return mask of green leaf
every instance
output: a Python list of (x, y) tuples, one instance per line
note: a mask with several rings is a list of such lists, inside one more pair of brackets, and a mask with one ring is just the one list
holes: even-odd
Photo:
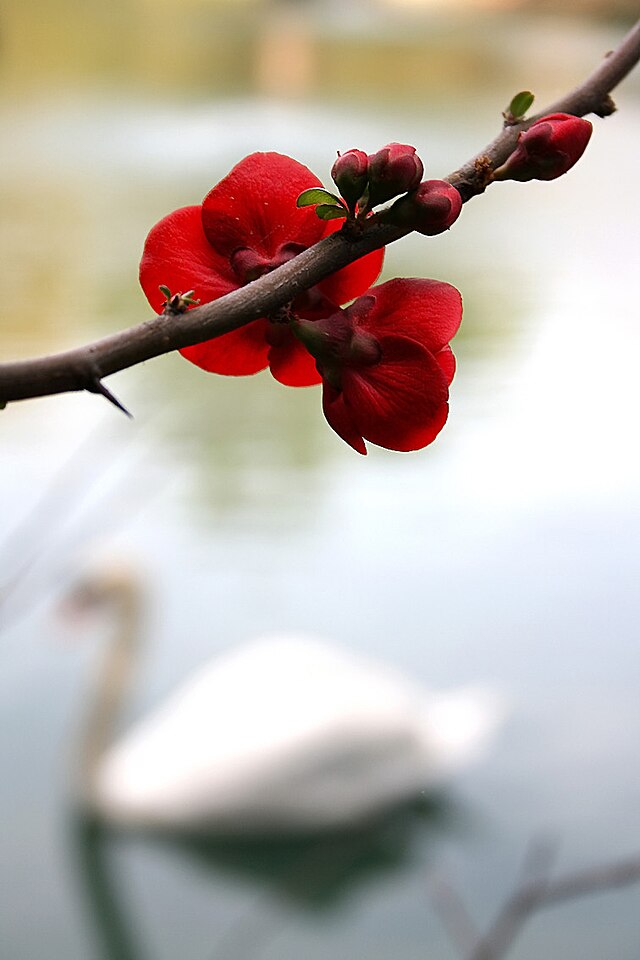
[(302, 192), (297, 199), (297, 207), (303, 207), (315, 204), (343, 205), (339, 197), (321, 188), (312, 188)]
[(527, 112), (533, 103), (535, 98), (534, 94), (529, 91), (521, 91), (512, 98), (507, 111), (514, 119), (521, 119)]
[(347, 211), (344, 206), (332, 204), (320, 204), (315, 208), (316, 215), (322, 220), (328, 220), (340, 218), (345, 218), (347, 215)]

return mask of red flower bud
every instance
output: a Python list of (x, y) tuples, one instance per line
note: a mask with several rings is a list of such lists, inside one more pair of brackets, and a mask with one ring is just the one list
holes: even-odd
[(459, 216), (462, 206), (462, 198), (457, 189), (445, 181), (437, 180), (430, 180), (422, 183), (416, 189), (400, 199), (387, 211), (383, 215), (383, 219), (387, 222), (416, 231), (429, 236), (438, 234), (448, 229)]
[(331, 175), (342, 197), (346, 200), (348, 205), (353, 208), (364, 192), (367, 185), (368, 163), (368, 156), (362, 151), (353, 149), (339, 155), (332, 168)]
[(392, 143), (384, 147), (375, 154), (369, 156), (369, 193), (371, 206), (386, 202), (399, 194), (414, 190), (420, 182), (424, 171), (422, 162), (417, 155), (414, 147), (408, 145)]
[(529, 129), (521, 133), (515, 150), (503, 165), (494, 172), (494, 179), (524, 181), (535, 179), (548, 181), (556, 178), (567, 172), (583, 154), (592, 133), (592, 124), (588, 121), (572, 115), (558, 113), (542, 118), (531, 125)]

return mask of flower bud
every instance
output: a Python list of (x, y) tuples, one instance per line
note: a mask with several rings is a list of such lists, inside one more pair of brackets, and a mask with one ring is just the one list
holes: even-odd
[(352, 209), (364, 192), (367, 185), (368, 163), (368, 156), (362, 151), (353, 149), (339, 155), (332, 168), (331, 175), (341, 195)]
[(534, 179), (547, 181), (557, 178), (569, 170), (583, 154), (592, 133), (592, 124), (588, 121), (572, 115), (558, 113), (541, 118), (520, 134), (516, 148), (504, 164), (494, 172), (494, 180), (505, 180), (528, 181)]
[(459, 216), (462, 206), (462, 198), (457, 189), (445, 181), (437, 180), (429, 180), (420, 184), (417, 189), (398, 200), (383, 216), (384, 221), (430, 236), (438, 234), (448, 229)]
[(413, 146), (395, 143), (391, 143), (384, 147), (375, 154), (369, 156), (369, 194), (371, 207), (386, 202), (399, 194), (414, 190), (419, 184), (423, 174), (423, 165)]

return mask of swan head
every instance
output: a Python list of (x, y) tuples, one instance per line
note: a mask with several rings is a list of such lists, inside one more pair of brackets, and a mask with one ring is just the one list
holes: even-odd
[(474, 763), (484, 755), (502, 726), (509, 712), (507, 698), (492, 686), (461, 686), (460, 687), (441, 691), (431, 691), (422, 708), (422, 733), (425, 752), (431, 757), (434, 780), (445, 779), (459, 770)]
[(82, 572), (74, 576), (60, 606), (60, 612), (63, 619), (69, 622), (83, 621), (96, 616), (103, 617), (138, 619), (143, 606), (146, 587), (138, 566), (133, 563), (130, 558), (113, 556), (106, 560), (92, 560), (83, 565)]

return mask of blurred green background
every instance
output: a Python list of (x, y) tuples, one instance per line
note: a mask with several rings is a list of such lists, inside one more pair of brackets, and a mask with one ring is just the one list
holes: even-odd
[[(2, 949), (7, 958), (79, 960), (99, 955), (100, 925), (87, 905), (86, 888), (99, 867), (73, 845), (70, 818), (75, 753), (101, 637), (71, 642), (55, 614), (61, 595), (88, 555), (123, 553), (139, 568), (149, 595), (143, 655), (128, 717), (142, 713), (195, 666), (230, 643), (267, 630), (308, 630), (387, 660), (437, 688), (489, 681), (510, 700), (510, 717), (488, 757), (454, 783), (444, 817), (389, 840), (379, 869), (347, 872), (333, 905), (314, 912), (290, 897), (274, 862), (214, 859), (212, 868), (141, 840), (108, 846), (111, 877), (144, 957), (413, 958), (455, 956), (427, 900), (428, 879), (434, 869), (451, 877), (484, 923), (507, 892), (530, 837), (549, 830), (562, 841), (560, 865), (568, 869), (635, 850), (640, 830), (638, 608), (640, 496), (637, 278), (639, 202), (634, 186), (640, 145), (639, 74), (615, 94), (620, 112), (596, 124), (592, 142), (577, 168), (553, 184), (502, 184), (468, 205), (454, 231), (432, 240), (410, 236), (388, 250), (383, 276), (432, 276), (458, 285), (466, 302), (449, 423), (433, 447), (409, 456), (373, 449), (365, 460), (352, 452), (325, 426), (318, 389), (287, 390), (265, 373), (242, 381), (209, 376), (171, 355), (111, 377), (108, 384), (136, 417), (129, 423), (98, 397), (73, 394), (12, 405), (1, 416), (0, 810), (2, 837)], [(2, 358), (24, 357), (77, 344), (144, 320), (150, 311), (137, 283), (137, 264), (148, 228), (175, 207), (198, 202), (235, 162), (254, 150), (280, 150), (308, 164), (327, 183), (336, 149), (372, 150), (392, 140), (415, 144), (430, 178), (447, 175), (493, 137), (512, 94), (532, 88), (541, 106), (578, 82), (624, 34), (633, 3), (530, 4), (162, 0), (116, 0), (109, 4), (63, 0), (7, 0), (0, 15), (0, 249)], [(638, 958), (637, 889), (572, 905), (537, 918), (509, 954), (515, 959)]]

